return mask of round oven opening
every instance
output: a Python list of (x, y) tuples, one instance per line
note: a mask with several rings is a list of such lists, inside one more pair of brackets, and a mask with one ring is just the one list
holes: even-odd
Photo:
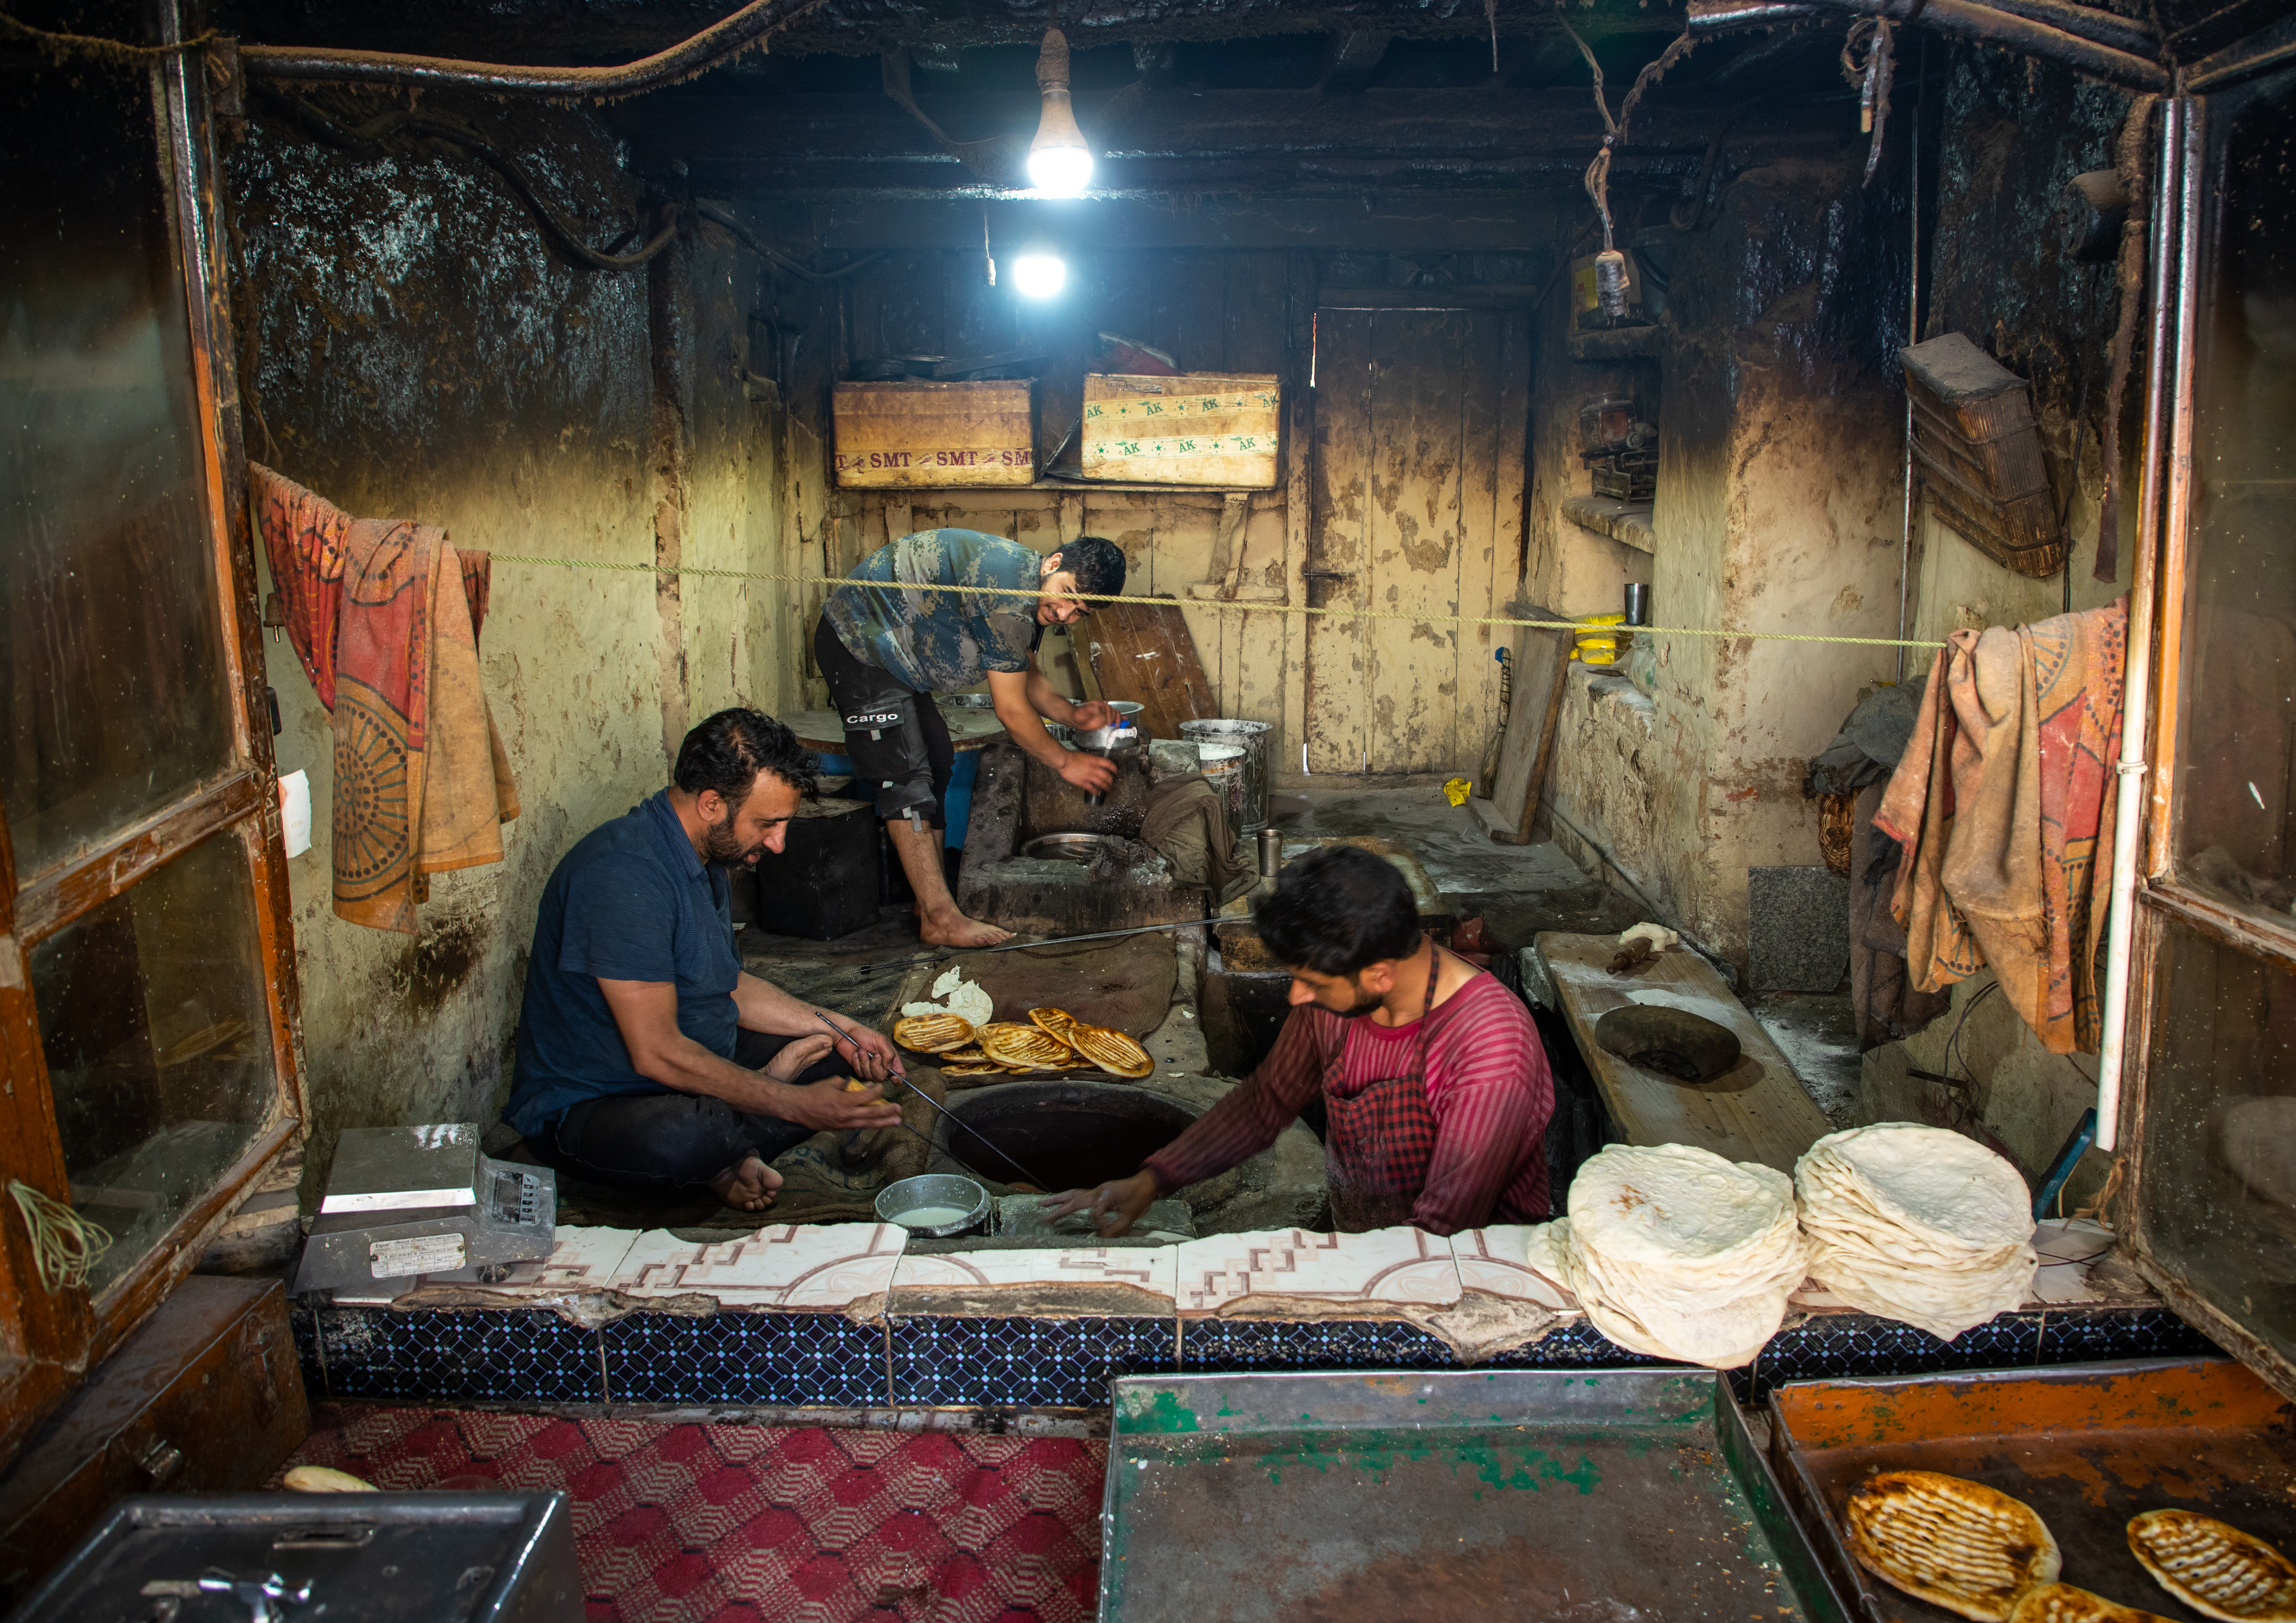
[(1170, 1099), (1124, 1086), (1076, 1081), (1021, 1081), (952, 1094), (945, 1108), (963, 1127), (943, 1120), (935, 1136), (938, 1149), (987, 1177), (1001, 1183), (1037, 1183), (1040, 1177), (1047, 1193), (1086, 1187), (1136, 1173), (1146, 1157), (1168, 1144), (1195, 1119), (1194, 1113)]

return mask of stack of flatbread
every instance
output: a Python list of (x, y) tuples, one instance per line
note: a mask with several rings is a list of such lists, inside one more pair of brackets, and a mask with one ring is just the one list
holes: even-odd
[(1788, 1296), (1805, 1278), (1805, 1249), (1795, 1218), (1792, 1184), (1783, 1173), (1759, 1165), (1734, 1163), (1702, 1148), (1671, 1144), (1648, 1147), (1609, 1146), (1584, 1164), (1568, 1192), (1568, 1217), (1540, 1229), (1533, 1245), (1533, 1266), (1548, 1259), (1596, 1327), (1615, 1343), (1653, 1356), (1718, 1368), (1745, 1366), (1780, 1326)]
[(1912, 1124), (1886, 1123), (1836, 1133), (1819, 1139), (1796, 1165), (1796, 1189), (1802, 1225), (1811, 1243), (1809, 1273), (1819, 1283), (1858, 1308), (1916, 1325), (1947, 1340), (2021, 1303), (2038, 1271), (2030, 1194), (2021, 1176), (2005, 1159), (1958, 1133)]

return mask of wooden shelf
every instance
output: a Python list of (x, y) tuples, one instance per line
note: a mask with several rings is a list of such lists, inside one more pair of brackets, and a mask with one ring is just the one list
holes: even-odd
[(836, 487), (840, 496), (861, 496), (872, 495), (892, 497), (926, 493), (998, 494), (1017, 493), (1087, 494), (1106, 492), (1224, 496), (1228, 495), (1279, 496), (1283, 485), (1249, 487), (1089, 481), (1054, 481), (1039, 480), (1026, 483), (995, 486), (959, 485), (922, 485), (895, 487)]
[(1640, 551), (1655, 553), (1655, 530), (1652, 525), (1653, 504), (1650, 503), (1630, 503), (1614, 498), (1586, 495), (1565, 497), (1560, 504), (1563, 515), (1576, 523)]

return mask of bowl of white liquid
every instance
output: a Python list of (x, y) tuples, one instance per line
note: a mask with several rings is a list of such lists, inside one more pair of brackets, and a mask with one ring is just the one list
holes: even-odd
[(992, 1207), (987, 1189), (970, 1178), (950, 1174), (929, 1174), (900, 1180), (886, 1187), (875, 1197), (874, 1209), (880, 1219), (898, 1225), (922, 1237), (947, 1237), (985, 1226)]

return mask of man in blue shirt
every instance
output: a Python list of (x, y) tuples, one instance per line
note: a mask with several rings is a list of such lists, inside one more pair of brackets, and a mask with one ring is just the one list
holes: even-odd
[[(525, 985), (512, 1090), (504, 1118), (546, 1165), (619, 1188), (667, 1192), (706, 1185), (726, 1205), (755, 1210), (769, 1205), (783, 1179), (766, 1163), (817, 1132), (890, 1126), (901, 1118), (878, 1085), (846, 1093), (845, 1077), (899, 1075), (900, 1062), (884, 1036), (800, 1001), (743, 970), (735, 947), (726, 865), (783, 849), (788, 822), (815, 783), (815, 759), (778, 721), (752, 709), (732, 709), (707, 718), (683, 740), (670, 787), (580, 840), (559, 864), (543, 894)], [(845, 1037), (840, 1044), (821, 1025), (824, 1016)]]
[[(1103, 703), (1071, 704), (1037, 668), (1036, 651), (1045, 627), (1076, 621), (1095, 596), (1121, 594), (1126, 573), (1125, 554), (1106, 537), (1082, 536), (1049, 555), (997, 536), (953, 527), (900, 536), (853, 569), (852, 577), (873, 584), (838, 586), (827, 597), (815, 638), (815, 657), (844, 726), (857, 783), (876, 784), (876, 807), (917, 899), (920, 935), (928, 944), (964, 947), (994, 946), (1011, 933), (967, 917), (955, 907), (941, 863), (942, 803), (955, 759), (946, 725), (931, 694), (967, 690), (987, 680), (997, 717), (1014, 744), (1078, 787), (1097, 793), (1116, 776), (1111, 762), (1059, 744), (1042, 724), (1044, 718), (1088, 730), (1110, 724), (1115, 714)], [(986, 589), (959, 592), (922, 589), (937, 586)]]

